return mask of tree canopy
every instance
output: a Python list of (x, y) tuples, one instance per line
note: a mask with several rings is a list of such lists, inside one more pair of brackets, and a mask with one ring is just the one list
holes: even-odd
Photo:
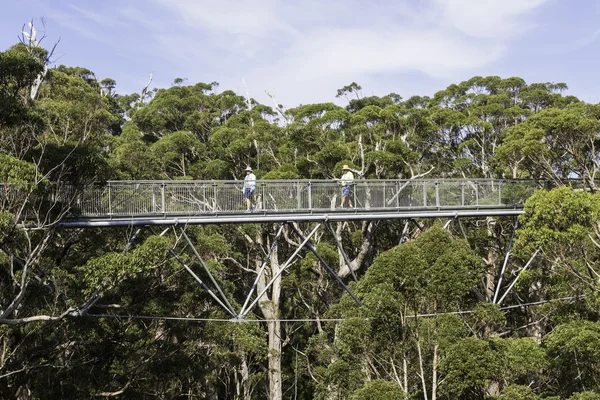
[[(600, 399), (600, 321), (598, 294), (600, 271), (600, 205), (597, 176), (600, 166), (600, 107), (567, 95), (565, 83), (528, 83), (518, 77), (474, 77), (426, 96), (362, 96), (362, 87), (354, 81), (332, 94), (332, 102), (273, 108), (230, 90), (219, 90), (218, 84), (175, 78), (170, 88), (145, 88), (141, 93), (120, 94), (118, 82), (81, 66), (49, 66), (49, 51), (31, 43), (19, 43), (0, 54), (0, 398), (78, 399), (91, 397), (249, 399), (574, 399)], [(245, 166), (252, 166), (258, 179), (329, 179), (339, 177), (345, 164), (357, 172), (356, 179), (477, 178), (529, 178), (539, 183), (517, 221), (507, 217), (430, 220), (342, 222), (316, 233), (310, 240), (318, 255), (305, 251), (279, 274), (313, 224), (177, 226), (161, 232), (150, 228), (62, 229), (57, 226), (84, 185), (101, 185), (109, 180), (243, 179)], [(240, 322), (232, 322), (226, 310), (186, 271), (191, 270), (199, 280), (222, 288), (223, 302), (238, 310), (247, 304), (247, 292), (260, 292), (271, 279), (274, 284)], [(331, 267), (355, 295), (360, 305), (332, 279), (323, 263)], [(33, 230), (27, 221), (42, 221)]]

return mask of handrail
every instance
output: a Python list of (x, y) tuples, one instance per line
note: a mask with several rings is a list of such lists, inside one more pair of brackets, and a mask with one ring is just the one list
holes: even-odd
[[(137, 181), (111, 181), (103, 185), (90, 185), (82, 190), (74, 203), (72, 217), (101, 218), (147, 216), (202, 215), (245, 212), (242, 189), (244, 181), (219, 181), (213, 180), (191, 181), (162, 181), (141, 180)], [(540, 187), (540, 181), (520, 179), (490, 179), (474, 178), (476, 179), (353, 180), (350, 195), (353, 201), (353, 210), (370, 211), (410, 210), (416, 209), (518, 208)], [(340, 182), (329, 180), (257, 180), (254, 195), (254, 211), (264, 213), (300, 213), (349, 211), (341, 207), (342, 190)]]

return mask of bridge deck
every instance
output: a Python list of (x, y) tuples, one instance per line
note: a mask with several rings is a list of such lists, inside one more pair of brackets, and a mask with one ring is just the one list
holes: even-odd
[(255, 207), (251, 213), (246, 213), (243, 201), (243, 181), (112, 181), (103, 186), (88, 187), (77, 197), (72, 215), (60, 223), (64, 227), (86, 227), (140, 225), (205, 224), (226, 223), (252, 223), (286, 221), (309, 221), (374, 220), (383, 219), (517, 215), (522, 213), (522, 203), (537, 190), (538, 182), (531, 180), (448, 179), (444, 180), (421, 179), (417, 180), (355, 180), (351, 187), (350, 195), (354, 208), (340, 208), (342, 186), (335, 181), (303, 180), (269, 181), (257, 181), (254, 196)]

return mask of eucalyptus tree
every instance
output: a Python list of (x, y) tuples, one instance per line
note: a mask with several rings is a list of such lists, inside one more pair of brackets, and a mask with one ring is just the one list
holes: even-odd
[[(232, 316), (182, 271), (203, 267), (178, 230), (158, 235), (150, 230), (136, 234), (136, 240), (127, 245), (134, 232), (124, 229), (105, 231), (60, 231), (51, 229), (63, 210), (77, 203), (25, 205), (27, 197), (50, 192), (53, 184), (78, 186), (113, 179), (238, 179), (247, 165), (253, 166), (259, 179), (329, 179), (340, 175), (342, 164), (351, 165), (357, 180), (432, 177), (531, 177), (559, 181), (579, 175), (590, 190), (596, 191), (598, 108), (562, 94), (566, 84), (528, 83), (519, 78), (475, 77), (436, 93), (434, 97), (364, 96), (355, 82), (337, 91), (349, 101), (345, 108), (331, 103), (302, 105), (285, 111), (277, 103), (274, 109), (228, 90), (218, 93), (216, 82), (187, 85), (179, 78), (171, 88), (152, 90), (153, 95), (116, 95), (116, 82), (109, 78), (98, 81), (91, 69), (63, 66), (45, 72), (44, 51), (20, 44), (0, 54), (0, 183), (19, 190), (2, 192), (0, 220), (2, 339), (0, 379), (10, 379), (10, 385), (0, 386), (2, 397), (14, 397), (30, 391), (39, 396), (80, 398), (93, 396), (237, 398), (285, 398), (293, 390), (298, 397), (371, 399), (382, 398), (537, 398), (551, 394), (577, 399), (595, 396), (597, 366), (595, 296), (577, 302), (557, 301), (540, 308), (499, 310), (502, 301), (536, 302), (597, 292), (598, 260), (597, 194), (564, 190), (537, 193), (526, 206), (514, 249), (508, 258), (512, 225), (509, 220), (463, 221), (466, 242), (427, 222), (407, 236), (398, 222), (339, 223), (334, 229), (312, 232), (314, 225), (224, 226), (186, 229), (193, 243), (233, 310), (243, 309), (246, 323), (229, 324), (219, 321)], [(207, 319), (204, 323), (142, 318), (80, 318), (81, 304), (89, 314), (100, 314)], [(323, 260), (344, 280), (361, 279), (349, 285), (363, 303), (360, 307), (335, 284), (324, 267)], [(47, 230), (25, 231), (15, 222), (38, 220), (43, 210)], [(310, 238), (321, 258), (295, 251), (305, 240), (297, 234)], [(32, 85), (43, 71), (45, 78), (31, 98)], [(53, 324), (24, 324), (34, 320), (52, 320)], [(53, 376), (61, 381), (43, 391)], [(448, 314), (457, 311), (473, 311), (467, 316)], [(499, 279), (518, 276), (502, 285)], [(325, 321), (331, 315), (344, 321)], [(255, 297), (246, 298), (253, 285)], [(280, 321), (288, 317), (303, 321)]]
[[(347, 299), (331, 309), (331, 315), (342, 315), (345, 321), (325, 329), (322, 340), (311, 345), (308, 351), (329, 354), (324, 365), (319, 392), (323, 398), (344, 397), (359, 389), (367, 380), (377, 378), (391, 381), (407, 395), (419, 394), (425, 398), (436, 398), (442, 378), (439, 366), (447, 347), (466, 334), (457, 317), (438, 315), (475, 302), (469, 293), (482, 274), (482, 264), (463, 240), (453, 239), (449, 233), (436, 226), (420, 235), (416, 240), (395, 247), (379, 255), (356, 286), (356, 291), (363, 305), (359, 308), (351, 305)], [(428, 319), (417, 317), (424, 313), (431, 313), (434, 318)]]
[(511, 165), (514, 176), (519, 172), (536, 178), (550, 180), (557, 184), (571, 177), (579, 177), (590, 190), (597, 191), (595, 180), (600, 167), (600, 158), (598, 150), (598, 134), (600, 127), (598, 106), (581, 103), (573, 103), (561, 108), (555, 107), (542, 110), (533, 116), (524, 123), (507, 131), (505, 142), (502, 147), (500, 155), (502, 160)]
[[(0, 67), (2, 71), (0, 82), (0, 127), (1, 135), (0, 146), (2, 193), (1, 191), (3, 235), (0, 241), (2, 285), (0, 320), (2, 324), (2, 351), (0, 369), (4, 378), (11, 381), (2, 396), (13, 398), (31, 390), (35, 384), (29, 378), (34, 372), (68, 362), (69, 347), (48, 335), (51, 325), (36, 325), (36, 321), (60, 321), (69, 316), (76, 308), (64, 300), (76, 289), (63, 279), (66, 272), (60, 263), (74, 235), (56, 230), (54, 225), (76, 205), (75, 196), (81, 184), (103, 180), (109, 176), (105, 149), (120, 129), (121, 117), (112, 99), (102, 94), (99, 85), (86, 71), (61, 67), (47, 70), (25, 45), (19, 44), (0, 54)], [(39, 77), (41, 70), (45, 77), (33, 90), (31, 83)], [(60, 346), (56, 352), (44, 352), (44, 342), (53, 348)]]
[(587, 396), (582, 394), (573, 398), (600, 398), (600, 381), (597, 373), (600, 361), (600, 323), (587, 320), (574, 320), (556, 326), (544, 339), (544, 343), (547, 347), (552, 360), (552, 371), (554, 375), (557, 392), (564, 396), (569, 396), (576, 392), (595, 391)]
[[(598, 237), (598, 195), (582, 191), (575, 191), (565, 186), (549, 191), (540, 191), (530, 198), (525, 205), (525, 214), (520, 217), (521, 225), (516, 237), (515, 248), (516, 263), (509, 265), (507, 272), (517, 276), (519, 280), (511, 293), (506, 288), (507, 299), (519, 298), (529, 302), (568, 298), (562, 301), (557, 300), (545, 308), (538, 311), (529, 310), (526, 314), (528, 334), (540, 343), (554, 325), (553, 321), (548, 319), (548, 315), (553, 315), (556, 322), (580, 318), (587, 319), (594, 314), (593, 310), (597, 305), (596, 293), (598, 289), (598, 262), (599, 256)], [(567, 299), (590, 294), (595, 295), (574, 302)]]
[[(203, 143), (209, 140), (212, 127), (223, 124), (229, 114), (222, 111), (218, 105), (218, 95), (214, 92), (217, 87), (216, 83), (209, 84), (199, 83), (192, 86), (175, 86), (168, 89), (159, 89), (148, 104), (136, 110), (132, 116), (132, 120), (138, 127), (144, 138), (152, 143), (161, 137), (177, 131), (188, 130), (193, 132)], [(238, 101), (228, 105), (234, 114), (239, 109), (244, 108), (243, 99), (238, 97)]]

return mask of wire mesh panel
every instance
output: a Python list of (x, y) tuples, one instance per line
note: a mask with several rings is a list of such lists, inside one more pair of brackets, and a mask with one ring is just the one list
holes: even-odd
[(243, 199), (243, 183), (232, 183), (227, 182), (223, 183), (215, 183), (211, 188), (214, 192), (214, 212), (228, 212), (245, 210), (245, 207)]
[(539, 184), (535, 181), (509, 181), (502, 182), (500, 197), (502, 206), (522, 206), (528, 198), (532, 196), (536, 191)]
[(126, 215), (139, 215), (152, 214), (158, 212), (155, 201), (153, 205), (153, 183), (139, 183), (133, 184), (109, 183), (107, 188), (110, 201), (110, 213), (117, 216)]
[[(197, 215), (205, 213), (238, 213), (246, 210), (243, 195), (244, 181), (112, 181), (103, 186), (92, 186), (85, 188), (77, 198), (73, 214), (87, 217), (102, 216), (173, 215)], [(419, 180), (355, 180), (351, 186), (349, 196), (355, 209), (360, 210), (431, 208), (510, 207), (523, 204), (527, 198), (533, 194), (540, 183), (532, 180), (488, 180), (480, 179), (464, 180), (423, 179)], [(298, 180), (294, 181), (257, 181), (254, 196), (255, 211), (268, 212), (302, 212), (336, 210), (341, 208), (343, 186), (337, 181), (318, 181)]]
[(354, 197), (353, 199), (354, 207), (367, 210), (374, 209), (381, 209), (386, 208), (386, 192), (387, 182), (383, 181), (358, 181), (353, 187)]
[(257, 186), (257, 199), (258, 208), (262, 210), (283, 211), (285, 212), (297, 210), (305, 210), (309, 209), (309, 187), (308, 182), (291, 181), (288, 182), (259, 183)]
[(483, 180), (478, 182), (478, 206), (500, 206), (500, 199), (501, 194), (500, 189), (502, 180)]
[(421, 181), (398, 181), (396, 184), (396, 192), (391, 200), (395, 198), (396, 208), (412, 208), (416, 207), (421, 208), (426, 205), (426, 195), (427, 186)]
[(200, 213), (202, 209), (201, 205), (195, 195), (196, 184), (174, 183), (172, 184), (164, 184), (161, 188), (161, 198), (162, 212), (166, 214), (173, 214), (192, 215)]
[(110, 208), (109, 204), (108, 187), (104, 187), (92, 186), (93, 187), (86, 188), (79, 196), (77, 203), (81, 216), (101, 216), (108, 215)]
[[(342, 185), (337, 183), (327, 182), (317, 182), (311, 182), (310, 190), (312, 201), (312, 209), (319, 210), (332, 210), (341, 207)], [(350, 194), (352, 197), (352, 189)]]
[(420, 181), (423, 186), (423, 207), (438, 207), (437, 189), (437, 181), (424, 181)]
[(441, 180), (436, 182), (438, 194), (438, 199), (439, 207), (462, 207), (464, 204), (463, 187), (463, 183), (459, 181), (445, 181)]
[(474, 180), (466, 180), (461, 182), (461, 201), (463, 207), (477, 206), (479, 199), (479, 186), (478, 181)]

